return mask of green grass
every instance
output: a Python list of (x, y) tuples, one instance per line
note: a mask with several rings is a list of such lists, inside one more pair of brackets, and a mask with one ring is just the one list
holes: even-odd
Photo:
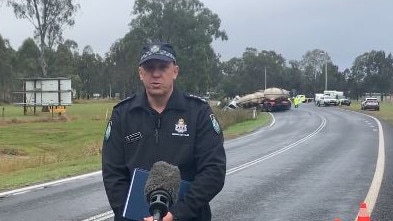
[(44, 166), (24, 169), (25, 170), (16, 171), (11, 173), (0, 175), (0, 190), (5, 190), (25, 186), (32, 185), (44, 182), (73, 176), (90, 172), (96, 171), (100, 169), (101, 162), (101, 158), (96, 156), (92, 156), (73, 160), (50, 164)]
[(348, 106), (344, 106), (341, 108), (348, 109), (371, 115), (377, 117), (377, 118), (385, 121), (393, 125), (393, 103), (388, 101), (384, 102), (381, 102), (380, 107), (380, 111), (368, 110), (361, 110), (360, 106), (360, 102), (355, 102), (352, 102), (351, 106), (347, 107)]
[(247, 133), (249, 133), (261, 127), (261, 126), (265, 126), (269, 124), (270, 122), (270, 117), (268, 113), (264, 112), (260, 112), (257, 117), (256, 119), (252, 119), (235, 124), (228, 127), (224, 132), (225, 139), (229, 139), (233, 138), (238, 137)]
[[(22, 107), (10, 106), (5, 106), (5, 116), (1, 117), (2, 105), (0, 108), (0, 192), (15, 188), (44, 182), (99, 170), (101, 166), (101, 146), (105, 127), (114, 103), (100, 102), (86, 102), (80, 101), (67, 108), (66, 113), (61, 116), (54, 115), (53, 119), (51, 113), (44, 113), (37, 110), (36, 116), (30, 112), (24, 117)], [(254, 130), (269, 123), (271, 117), (266, 113), (260, 113), (257, 119), (250, 120), (252, 115), (249, 111), (239, 110), (226, 112), (216, 109), (215, 113), (221, 124), (226, 139), (234, 138)]]
[(5, 117), (0, 119), (0, 190), (3, 190), (35, 183), (83, 173), (100, 169), (100, 151), (102, 139), (107, 120), (110, 114), (114, 103), (91, 103), (87, 104), (75, 104), (67, 108), (67, 112), (60, 117), (56, 115), (53, 119), (50, 113), (37, 112), (36, 117), (31, 113), (24, 117), (22, 107), (9, 106), (5, 106)]

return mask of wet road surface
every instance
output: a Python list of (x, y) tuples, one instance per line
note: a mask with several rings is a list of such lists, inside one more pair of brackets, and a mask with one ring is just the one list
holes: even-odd
[[(226, 183), (223, 190), (211, 203), (214, 220), (333, 220), (338, 217), (342, 220), (355, 220), (359, 207), (359, 203), (365, 199), (374, 175), (378, 154), (378, 125), (374, 120), (366, 116), (346, 111), (333, 107), (317, 107), (311, 104), (305, 104), (291, 111), (274, 113), (275, 123), (270, 127), (264, 127), (247, 136), (225, 142), (228, 162)], [(100, 174), (89, 177), (23, 193), (0, 198), (0, 221), (17, 220), (41, 221), (50, 220), (111, 220), (110, 208), (107, 202)], [(373, 215), (378, 220), (392, 220), (392, 181), (391, 162), (387, 160), (381, 189)], [(386, 157), (392, 159), (392, 127), (383, 123), (385, 135)]]

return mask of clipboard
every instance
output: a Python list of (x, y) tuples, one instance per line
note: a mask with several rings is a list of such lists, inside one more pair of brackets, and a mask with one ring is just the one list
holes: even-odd
[[(136, 168), (133, 172), (132, 178), (130, 184), (129, 190), (126, 202), (123, 213), (123, 217), (128, 219), (135, 220), (143, 220), (143, 218), (150, 216), (149, 209), (149, 205), (145, 198), (144, 191), (147, 180), (149, 175), (149, 171), (138, 168)], [(182, 180), (181, 179), (180, 186), (178, 200), (183, 198), (185, 193), (189, 189), (190, 182)]]

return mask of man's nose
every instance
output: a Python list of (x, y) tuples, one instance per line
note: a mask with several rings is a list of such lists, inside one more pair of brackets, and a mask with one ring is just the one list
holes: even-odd
[(153, 77), (157, 78), (162, 76), (163, 72), (158, 68), (154, 68), (156, 69), (152, 70), (152, 74), (151, 72), (152, 77)]

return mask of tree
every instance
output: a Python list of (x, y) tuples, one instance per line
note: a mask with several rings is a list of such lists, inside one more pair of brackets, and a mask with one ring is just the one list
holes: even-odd
[(222, 74), (218, 70), (218, 58), (211, 46), (212, 41), (215, 39), (227, 40), (227, 36), (224, 30), (220, 30), (220, 21), (219, 17), (206, 7), (198, 0), (137, 0), (134, 6), (133, 13), (137, 17), (130, 22), (132, 38), (139, 44), (138, 53), (142, 44), (149, 42), (160, 41), (165, 41), (173, 44), (176, 51), (181, 74), (178, 79), (179, 87), (198, 93), (205, 93), (212, 88), (212, 79), (216, 79), (218, 75)]
[(299, 94), (306, 94), (304, 88), (303, 89), (304, 83), (304, 76), (301, 70), (300, 69), (300, 62), (295, 60), (292, 60), (288, 62), (290, 66), (285, 69), (284, 80), (285, 88), (286, 88), (292, 92), (292, 96), (295, 96)]
[(99, 55), (94, 53), (93, 49), (89, 46), (85, 46), (82, 55), (78, 58), (77, 71), (79, 78), (75, 77), (71, 78), (81, 84), (81, 90), (76, 92), (84, 98), (90, 98), (93, 93), (103, 93), (103, 89), (107, 80), (103, 74), (104, 68), (104, 61)]
[[(355, 89), (358, 89), (360, 84), (362, 90), (358, 92), (377, 92), (381, 93), (381, 99), (384, 93), (389, 93), (391, 88), (392, 81), (393, 75), (393, 58), (390, 53), (387, 57), (384, 51), (374, 51), (365, 53), (357, 57), (354, 62), (352, 67), (352, 71), (349, 79)], [(357, 96), (362, 95), (358, 93)]]
[(12, 65), (15, 52), (14, 51), (11, 47), (8, 41), (8, 40), (2, 38), (1, 34), (0, 36), (0, 100), (4, 103), (9, 102), (11, 98), (10, 96), (12, 88), (12, 87), (13, 65)]
[(233, 97), (237, 95), (241, 92), (241, 88), (242, 84), (241, 85), (239, 81), (241, 77), (239, 75), (241, 69), (242, 71), (243, 67), (243, 59), (239, 58), (233, 58), (228, 61), (223, 63), (222, 62), (221, 68), (222, 66), (223, 74), (223, 79), (220, 85), (219, 84), (221, 93), (225, 96)]
[(328, 81), (327, 83), (328, 89), (341, 91), (346, 92), (347, 92), (346, 84), (345, 73), (338, 70), (338, 66), (333, 64), (334, 63), (327, 63), (328, 77)]
[[(304, 87), (306, 91), (306, 94), (313, 94), (318, 92), (322, 92), (325, 88), (325, 65), (328, 64), (328, 67), (332, 62), (330, 56), (322, 50), (318, 49), (315, 49), (311, 51), (307, 51), (305, 55), (304, 54), (300, 63), (300, 68), (304, 74)], [(328, 72), (328, 80), (331, 73), (331, 69), (327, 68)]]
[(76, 42), (71, 40), (67, 40), (63, 43), (59, 43), (56, 52), (54, 52), (53, 57), (53, 61), (52, 66), (50, 69), (52, 74), (51, 75), (55, 77), (61, 77), (59, 76), (67, 77), (71, 77), (71, 76), (76, 74), (76, 69), (77, 57), (78, 55), (76, 51), (77, 51), (78, 46)]
[(79, 4), (74, 4), (72, 0), (8, 0), (8, 6), (12, 6), (12, 7), (17, 18), (26, 19), (34, 26), (34, 36), (40, 48), (40, 62), (42, 74), (44, 77), (48, 75), (47, 64), (47, 59), (46, 54), (48, 50), (52, 50), (55, 45), (63, 40), (62, 35), (64, 26), (74, 26), (74, 19), (73, 17), (79, 8)]
[(29, 38), (23, 42), (21, 47), (18, 50), (16, 54), (17, 60), (18, 61), (15, 69), (19, 77), (36, 77), (40, 76), (40, 72), (39, 57), (40, 54), (38, 46), (35, 43), (33, 39)]
[(225, 74), (223, 83), (221, 87), (223, 91), (225, 91), (227, 96), (231, 96), (240, 95), (264, 89), (265, 81), (264, 74), (266, 68), (266, 87), (280, 87), (288, 89), (288, 85), (285, 80), (285, 75), (286, 71), (285, 60), (282, 56), (273, 51), (262, 50), (261, 52), (254, 48), (247, 48), (243, 54), (242, 58), (234, 58), (223, 64), (224, 72)]
[(259, 60), (261, 60), (263, 65), (263, 68), (266, 68), (267, 76), (266, 83), (267, 87), (277, 87), (289, 89), (288, 88), (289, 85), (286, 84), (285, 74), (285, 70), (286, 60), (279, 54), (278, 54), (274, 51), (270, 51), (262, 50), (260, 54), (259, 55)]
[(140, 57), (140, 53), (141, 45), (144, 44), (143, 40), (137, 35), (135, 30), (131, 30), (130, 32), (126, 34), (123, 38), (115, 42), (111, 47), (110, 51), (107, 55), (107, 58), (105, 62), (106, 69), (106, 77), (108, 85), (106, 85), (106, 88), (111, 88), (113, 93), (120, 93), (122, 99), (129, 94), (126, 92), (134, 92), (139, 91), (141, 86), (139, 77), (137, 72), (138, 64)]

